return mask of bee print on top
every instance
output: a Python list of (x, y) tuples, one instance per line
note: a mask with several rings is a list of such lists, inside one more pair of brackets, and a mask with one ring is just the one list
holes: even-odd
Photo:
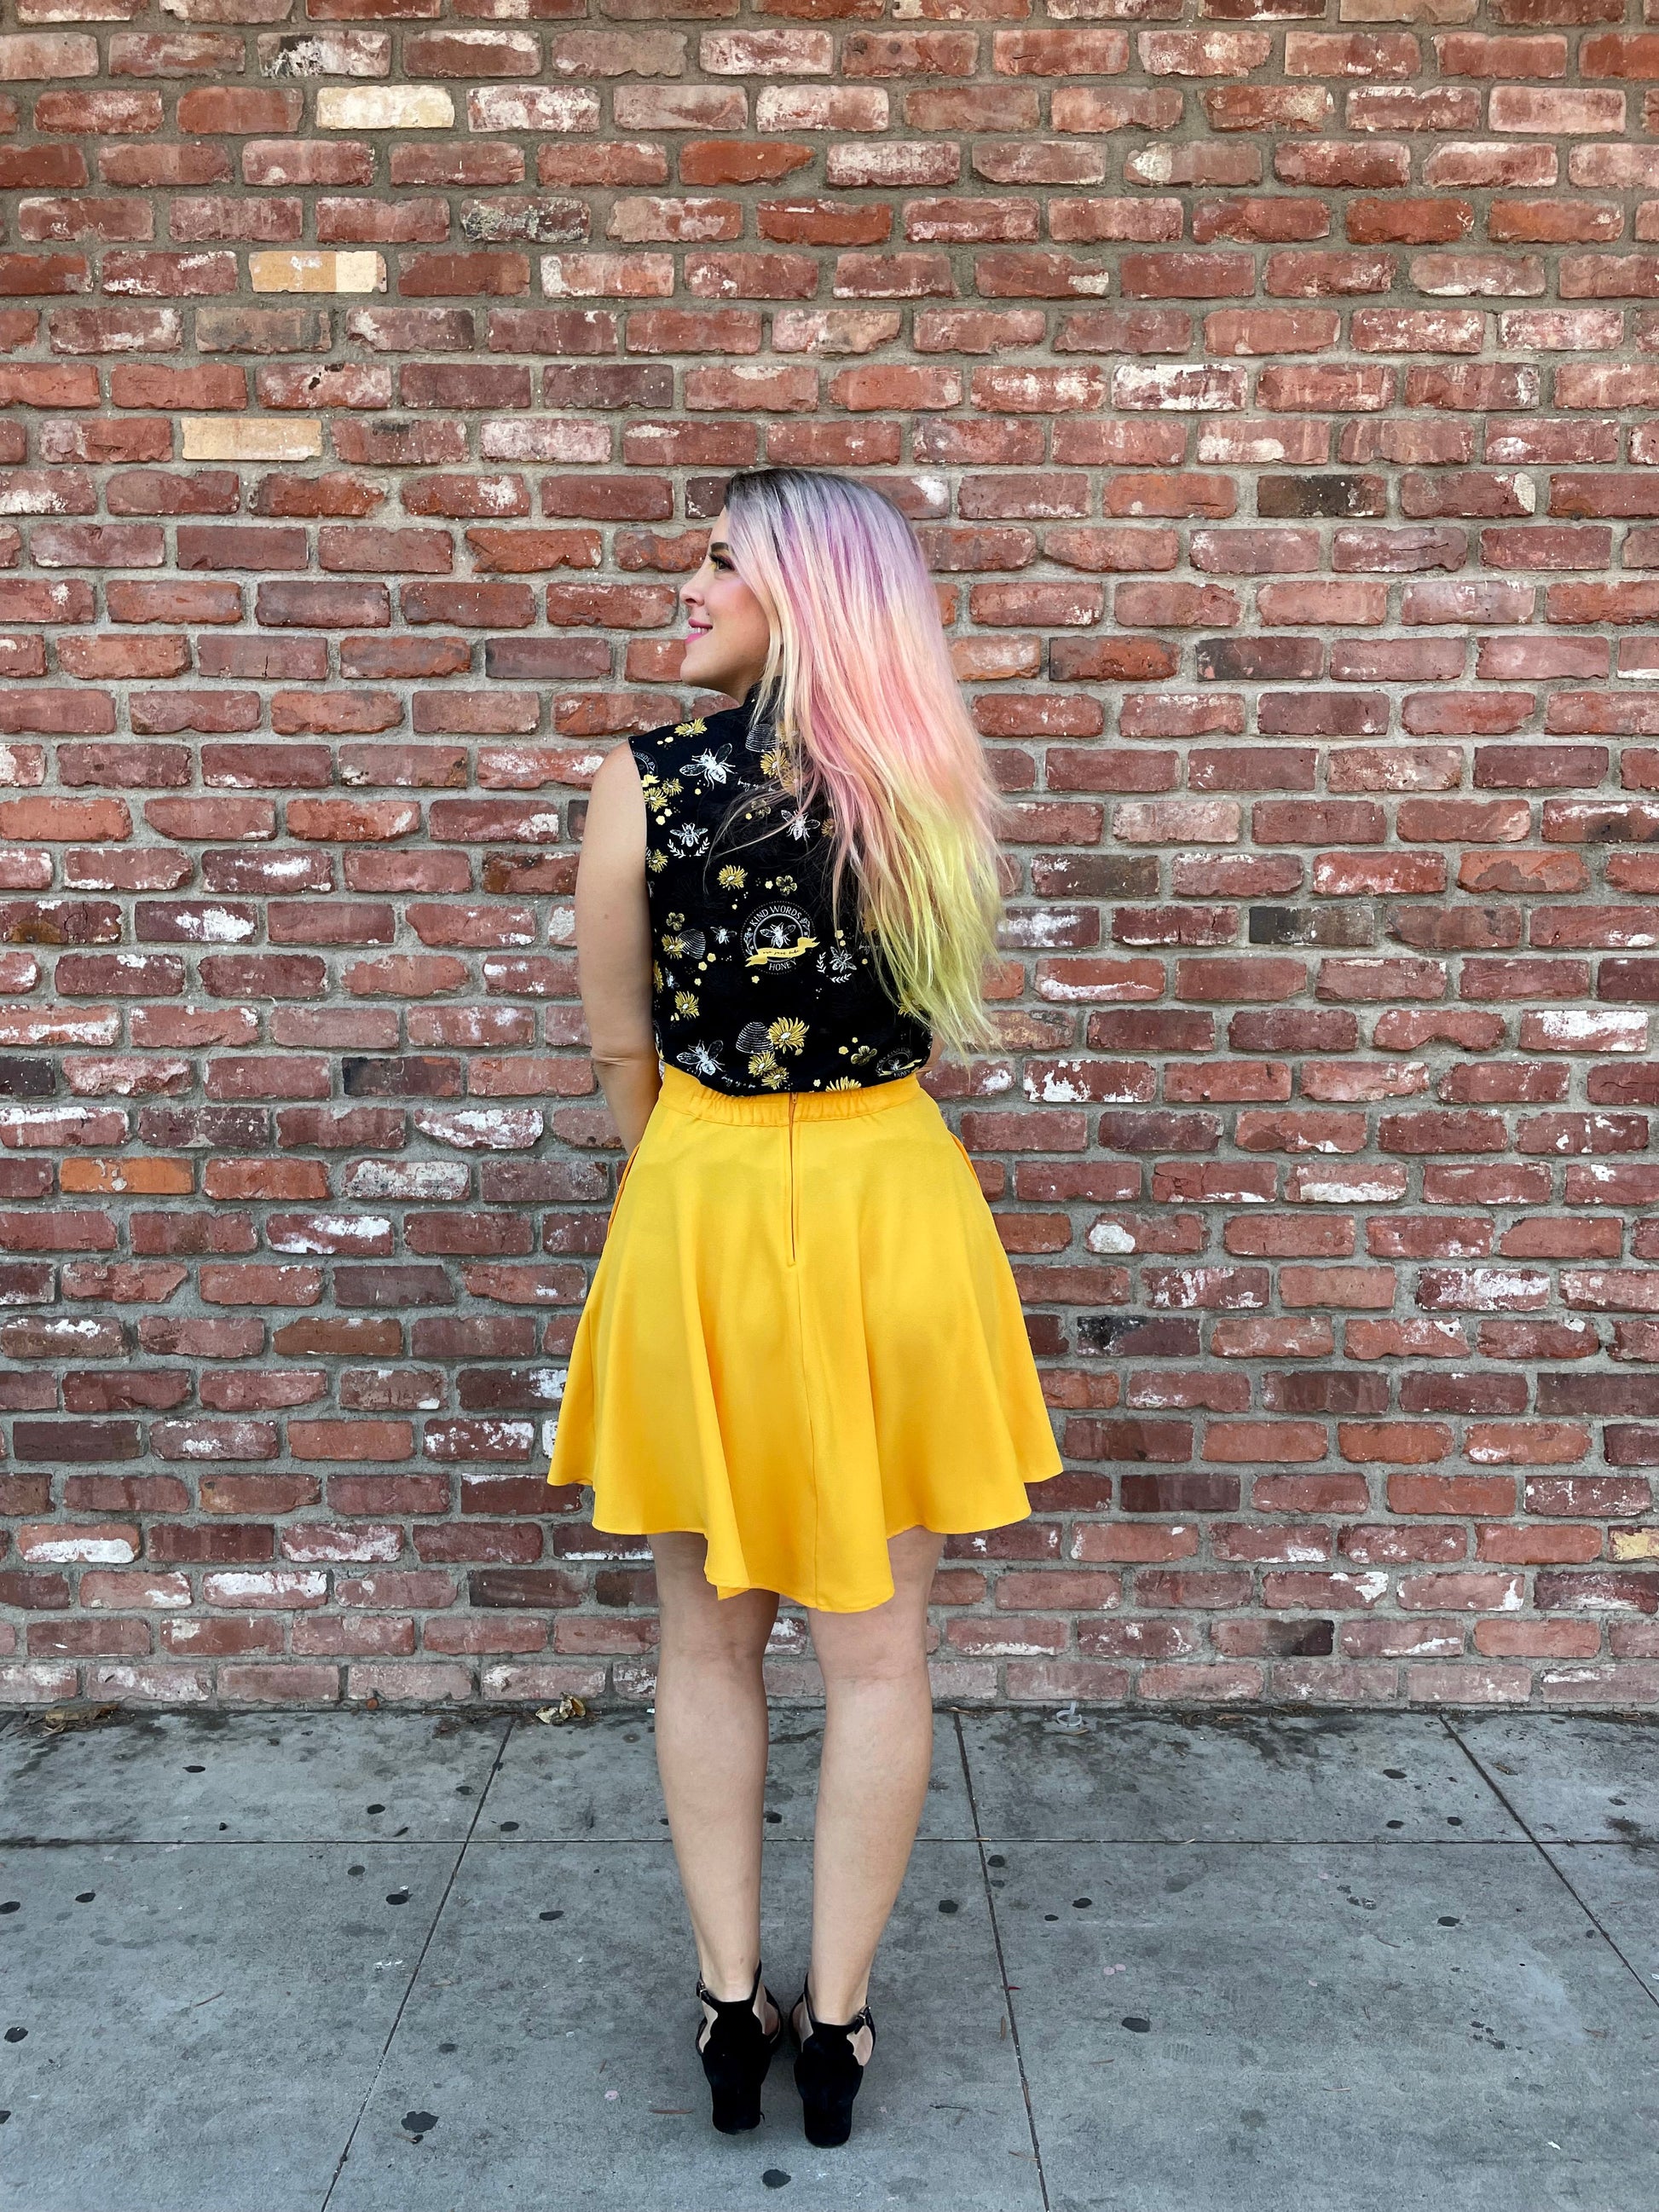
[(834, 823), (828, 812), (803, 813), (778, 781), (781, 762), (769, 719), (754, 714), (755, 686), (738, 707), (674, 722), (629, 738), (647, 809), (647, 877), (653, 949), (652, 1012), (657, 1048), (662, 1059), (728, 1095), (866, 1087), (910, 1073), (926, 1063), (933, 1039), (927, 1024), (901, 1012), (891, 997), (874, 941), (858, 924), (853, 873), (843, 873), (839, 927), (830, 911)]

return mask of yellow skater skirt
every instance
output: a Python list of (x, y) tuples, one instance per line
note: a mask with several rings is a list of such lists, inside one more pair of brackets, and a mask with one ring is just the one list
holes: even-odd
[(827, 1611), (863, 1611), (893, 1596), (886, 1540), (918, 1524), (941, 1533), (980, 1531), (1029, 1517), (1026, 1486), (1062, 1471), (1012, 1269), (969, 1156), (915, 1073), (870, 1087), (733, 1097), (669, 1065), (644, 1133), (624, 1163), (603, 1248), (573, 1342), (547, 1478), (551, 1486), (592, 1485), (595, 1528), (623, 1534), (688, 1530), (707, 1536), (706, 1576), (722, 1598), (757, 1587)]

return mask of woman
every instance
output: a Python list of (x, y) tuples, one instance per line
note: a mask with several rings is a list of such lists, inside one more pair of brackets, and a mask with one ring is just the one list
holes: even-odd
[(614, 747), (592, 780), (575, 896), (579, 982), (595, 1072), (627, 1149), (601, 1254), (573, 1343), (548, 1481), (593, 1486), (596, 1528), (649, 1535), (661, 1620), (654, 1730), (661, 1784), (700, 1963), (698, 2039), (718, 2129), (752, 2128), (783, 2021), (760, 1976), (760, 1875), (769, 1719), (762, 1665), (781, 1595), (805, 1607), (825, 1689), (810, 1971), (791, 2017), (808, 2140), (842, 2143), (874, 2039), (867, 1978), (911, 1850), (930, 1771), (933, 1718), (926, 1660), (927, 1605), (943, 1536), (1026, 1518), (1025, 1486), (1061, 1469), (1009, 1264), (969, 1157), (920, 1080), (943, 1047), (995, 1046), (981, 984), (1002, 907), (995, 835), (1001, 805), (955, 680), (933, 589), (909, 526), (886, 499), (846, 476), (780, 468), (733, 477), (702, 566), (683, 591), (690, 632), (680, 676), (741, 703), (665, 724)]

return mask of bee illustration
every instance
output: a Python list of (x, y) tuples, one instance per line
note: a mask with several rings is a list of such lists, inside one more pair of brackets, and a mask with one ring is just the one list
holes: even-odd
[(720, 1043), (718, 1040), (712, 1042), (698, 1040), (676, 1055), (676, 1061), (698, 1078), (726, 1073), (720, 1058)]
[(667, 844), (675, 857), (682, 859), (701, 857), (709, 850), (711, 840), (708, 832), (691, 821), (676, 823), (668, 833)]
[(722, 745), (718, 753), (709, 747), (691, 757), (684, 764), (687, 770), (701, 778), (706, 785), (719, 787), (732, 780), (734, 774), (729, 745)]

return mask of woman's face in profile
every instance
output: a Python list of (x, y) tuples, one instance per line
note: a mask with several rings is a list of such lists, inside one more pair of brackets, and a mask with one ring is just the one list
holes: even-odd
[(689, 629), (679, 672), (681, 682), (708, 687), (739, 700), (764, 672), (770, 640), (770, 624), (764, 603), (737, 574), (726, 540), (726, 514), (723, 507), (713, 526), (704, 562), (682, 589), (682, 603)]

